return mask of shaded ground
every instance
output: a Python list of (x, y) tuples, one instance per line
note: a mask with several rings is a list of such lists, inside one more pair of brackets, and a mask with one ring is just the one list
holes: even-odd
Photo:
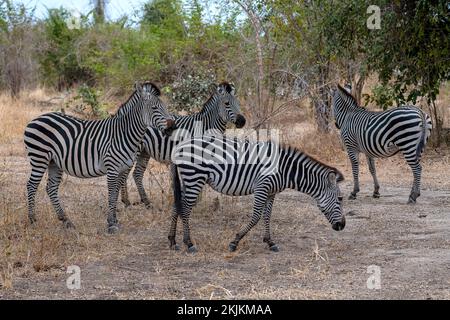
[[(143, 298), (147, 299), (176, 298), (240, 298), (299, 299), (337, 298), (390, 299), (395, 298), (450, 299), (450, 166), (447, 158), (428, 159), (424, 164), (423, 190), (416, 206), (406, 205), (412, 176), (408, 168), (400, 158), (385, 160), (377, 165), (382, 186), (380, 199), (371, 199), (372, 182), (363, 163), (361, 193), (356, 201), (345, 201), (345, 212), (354, 211), (354, 215), (347, 215), (347, 227), (341, 232), (333, 231), (310, 198), (294, 191), (287, 191), (277, 196), (273, 210), (272, 227), (274, 239), (281, 249), (278, 253), (269, 252), (262, 241), (263, 223), (258, 224), (241, 243), (237, 253), (228, 253), (227, 245), (241, 225), (247, 222), (251, 207), (251, 197), (233, 198), (220, 196), (212, 191), (205, 192), (192, 217), (192, 235), (199, 249), (196, 255), (168, 250), (169, 209), (171, 201), (169, 183), (163, 167), (152, 168), (155, 174), (144, 179), (156, 206), (152, 211), (140, 206), (125, 209), (120, 205), (119, 217), (122, 227), (120, 235), (110, 236), (106, 234), (106, 179), (78, 179), (66, 176), (60, 194), (67, 212), (77, 227), (76, 231), (64, 231), (52, 211), (42, 183), (37, 199), (38, 225), (31, 227), (26, 220), (25, 183), (29, 168), (24, 158), (8, 156), (0, 159), (0, 241), (1, 277), (0, 298), (106, 298)], [(68, 265), (80, 265), (82, 286), (80, 290), (69, 290), (66, 286)], [(381, 289), (367, 289), (368, 269), (370, 265), (379, 266), (381, 271)], [(347, 180), (341, 185), (345, 195), (349, 194), (352, 183), (348, 163), (343, 161), (335, 165), (344, 170)], [(131, 199), (138, 199), (133, 186), (130, 191)], [(181, 228), (177, 238), (181, 241)]]

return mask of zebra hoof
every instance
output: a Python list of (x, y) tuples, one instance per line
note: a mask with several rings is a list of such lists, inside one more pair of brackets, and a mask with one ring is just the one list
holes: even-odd
[(149, 210), (153, 208), (152, 204), (150, 203), (144, 203), (146, 209)]
[(234, 243), (230, 243), (229, 246), (229, 251), (231, 252), (235, 252), (237, 248), (237, 245)]
[(408, 200), (407, 204), (414, 205), (412, 204), (416, 204), (416, 200), (411, 198), (411, 196)]
[(29, 220), (31, 225), (32, 225), (37, 222), (36, 218), (33, 216), (29, 216)]
[(116, 224), (112, 224), (114, 225), (110, 225), (108, 228), (108, 233), (110, 234), (114, 234), (118, 233), (119, 229), (119, 226)]
[(373, 193), (373, 198), (377, 199), (380, 198), (380, 194), (378, 193)]
[(275, 244), (273, 244), (273, 245), (269, 247), (270, 251), (277, 252), (279, 252), (279, 247)]
[(129, 200), (124, 200), (126, 201), (122, 200), (123, 203), (125, 207), (126, 208), (130, 206), (131, 206), (131, 204)]
[(198, 251), (196, 247), (194, 245), (190, 245), (192, 246), (188, 247), (188, 252), (191, 253), (196, 253)]
[(63, 224), (66, 229), (75, 229), (75, 225), (69, 220), (65, 220), (64, 222), (63, 220)]
[(351, 195), (347, 198), (350, 200), (355, 200), (356, 199), (356, 195), (352, 194), (349, 194)]
[(170, 248), (171, 250), (175, 251), (179, 251), (180, 250), (180, 246), (177, 244), (173, 244), (175, 245), (171, 245)]

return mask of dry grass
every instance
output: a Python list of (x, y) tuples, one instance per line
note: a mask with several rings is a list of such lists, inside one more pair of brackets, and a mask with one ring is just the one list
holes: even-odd
[[(12, 99), (10, 95), (6, 92), (0, 93), (0, 145), (2, 145), (1, 153), (11, 155), (21, 155), (24, 153), (23, 142), (23, 133), (26, 125), (35, 117), (41, 114), (45, 111), (49, 111), (48, 107), (43, 103), (49, 99), (49, 92), (43, 89), (34, 89), (36, 90), (23, 92), (20, 99)], [(6, 151), (2, 149), (6, 147)]]

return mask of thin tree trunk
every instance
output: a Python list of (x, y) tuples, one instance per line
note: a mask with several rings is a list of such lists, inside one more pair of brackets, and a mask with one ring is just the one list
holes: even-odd
[(264, 119), (267, 115), (267, 111), (263, 104), (263, 96), (264, 72), (263, 49), (260, 36), (262, 31), (261, 22), (260, 20), (249, 3), (245, 1), (235, 0), (236, 3), (245, 11), (249, 18), (255, 33), (256, 58), (257, 68), (257, 77), (256, 81), (257, 99), (257, 110), (253, 110), (252, 114), (253, 113), (257, 120)]

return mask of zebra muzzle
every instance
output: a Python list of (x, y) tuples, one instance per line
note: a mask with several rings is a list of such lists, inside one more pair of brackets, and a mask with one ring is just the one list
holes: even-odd
[(235, 124), (237, 128), (241, 128), (245, 126), (246, 121), (245, 117), (240, 114), (238, 114), (236, 118)]
[(337, 222), (332, 225), (332, 228), (336, 231), (340, 231), (344, 229), (345, 227), (346, 221), (344, 215), (341, 220), (342, 221)]
[(174, 120), (172, 119), (167, 119), (166, 122), (166, 128), (163, 133), (169, 136), (171, 135), (173, 131), (177, 128)]

